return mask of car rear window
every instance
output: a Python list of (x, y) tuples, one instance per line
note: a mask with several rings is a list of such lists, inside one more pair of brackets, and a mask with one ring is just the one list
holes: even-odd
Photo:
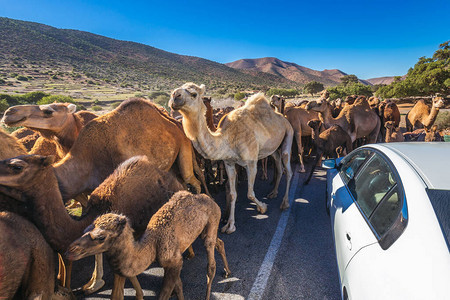
[(450, 250), (449, 243), (450, 227), (450, 190), (444, 190), (428, 189), (427, 192), (439, 222), (448, 246)]

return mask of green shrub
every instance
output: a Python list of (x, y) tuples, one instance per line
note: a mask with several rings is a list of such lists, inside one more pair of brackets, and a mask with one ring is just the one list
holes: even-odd
[(102, 110), (102, 107), (98, 105), (94, 105), (90, 108), (94, 111), (98, 111)]
[(167, 95), (159, 95), (152, 101), (155, 103), (162, 106), (166, 109), (168, 109), (168, 103), (170, 99), (171, 98)]
[(244, 99), (246, 96), (246, 94), (242, 92), (238, 92), (234, 94), (234, 99), (237, 101)]
[(22, 75), (18, 75), (16, 78), (17, 80), (22, 81), (28, 81), (28, 77)]
[(72, 97), (68, 96), (60, 95), (50, 95), (44, 97), (35, 104), (41, 105), (48, 104), (50, 104), (55, 102), (60, 103), (70, 103), (77, 104)]
[(92, 102), (97, 105), (102, 103), (97, 99), (96, 99)]
[(117, 108), (121, 103), (122, 102), (115, 102), (113, 103), (109, 106), (113, 109)]
[(0, 99), (0, 113), (2, 113), (8, 109), (9, 107), (9, 105), (7, 101), (5, 100), (7, 99)]
[(438, 115), (434, 124), (437, 125), (439, 130), (443, 129), (450, 128), (450, 112), (448, 111), (441, 111)]

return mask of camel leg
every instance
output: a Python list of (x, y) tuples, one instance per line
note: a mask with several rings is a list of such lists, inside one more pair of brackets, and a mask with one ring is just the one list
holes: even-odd
[(217, 238), (216, 241), (216, 246), (215, 246), (221, 257), (224, 265), (224, 270), (225, 272), (224, 277), (227, 278), (231, 273), (231, 271), (228, 264), (226, 256), (224, 243), (221, 239)]
[(248, 161), (246, 165), (247, 174), (248, 180), (248, 190), (247, 195), (248, 199), (249, 199), (257, 205), (257, 209), (259, 213), (264, 214), (267, 210), (267, 204), (264, 203), (258, 200), (255, 195), (254, 190), (254, 183), (257, 171), (257, 161)]
[(261, 180), (266, 180), (268, 179), (267, 168), (268, 161), (268, 157), (261, 159), (261, 170), (262, 168)]
[(101, 253), (95, 255), (95, 265), (93, 273), (91, 278), (88, 283), (87, 283), (82, 287), (82, 291), (83, 289), (85, 295), (88, 295), (93, 293), (97, 291), (102, 288), (105, 284), (104, 280), (102, 279), (103, 275), (103, 256)]
[(66, 279), (66, 269), (64, 261), (61, 255), (58, 252), (58, 260), (59, 266), (57, 278), (59, 281), (59, 285), (63, 287), (65, 287)]
[(274, 158), (276, 169), (276, 177), (274, 189), (269, 193), (267, 197), (270, 198), (276, 198), (278, 194), (278, 190), (282, 175), (283, 174), (282, 169), (282, 163), (281, 159), (280, 154), (277, 149), (272, 155), (273, 159)]
[(283, 142), (281, 150), (281, 160), (283, 164), (284, 168), (286, 172), (286, 189), (281, 206), (280, 207), (281, 210), (287, 209), (289, 206), (289, 193), (290, 185), (292, 177), (292, 172), (290, 162), (292, 143), (292, 135), (290, 135), (288, 131)]
[(123, 300), (124, 298), (124, 292), (125, 282), (126, 278), (121, 276), (117, 274), (114, 274), (114, 278), (113, 287), (111, 295), (111, 300)]
[[(194, 173), (198, 176), (203, 187), (204, 187), (205, 193), (206, 194), (210, 197), (211, 197), (206, 182), (204, 174), (202, 171), (202, 169), (197, 162), (196, 157), (195, 159), (195, 154), (193, 151), (193, 163)], [(198, 193), (202, 192), (200, 191), (202, 190), (198, 191), (196, 192)]]
[(380, 131), (381, 122), (378, 118), (377, 124), (372, 132), (369, 134), (368, 139), (368, 143), (376, 143), (377, 141), (378, 135)]
[(221, 231), (222, 233), (227, 232), (225, 233), (230, 234), (232, 233), (236, 230), (235, 223), (235, 204), (237, 195), (235, 182), (236, 180), (236, 170), (235, 165), (234, 163), (230, 163), (224, 162), (226, 171), (227, 172), (229, 189), (229, 198), (230, 196), (229, 205), (229, 214), (228, 221), (226, 225), (222, 227)]
[(195, 253), (192, 247), (192, 244), (191, 244), (186, 251), (187, 251), (187, 255), (184, 257), (189, 260), (189, 259), (193, 259), (195, 257)]
[(300, 167), (299, 172), (303, 173), (306, 172), (305, 169), (303, 158), (303, 152), (304, 150), (302, 144), (301, 134), (301, 130), (297, 131), (295, 131), (295, 138), (297, 143), (299, 159)]
[(215, 247), (217, 236), (217, 232), (214, 227), (209, 224), (207, 231), (211, 231), (213, 232), (208, 232), (207, 236), (205, 240), (205, 246), (207, 253), (207, 257), (208, 261), (207, 266), (207, 283), (206, 300), (210, 299), (211, 288), (213, 280), (215, 276), (216, 268), (216, 264), (214, 256)]
[(224, 181), (225, 183), (224, 172), (225, 172), (224, 167), (224, 162), (222, 161), (217, 161), (218, 165), (218, 166), (217, 170), (218, 168), (219, 181), (219, 185), (223, 185)]
[(136, 292), (135, 300), (143, 300), (144, 298), (143, 292), (140, 284), (135, 275), (134, 277), (130, 277), (128, 278), (132, 284)]
[[(169, 299), (175, 287), (179, 288), (177, 282), (181, 281), (180, 276), (181, 271), (182, 267), (182, 259), (180, 256), (177, 264), (171, 267), (165, 267), (164, 270), (164, 274), (163, 285), (160, 293), (158, 299), (161, 300), (165, 300)], [(181, 295), (177, 295), (178, 299), (184, 299), (184, 297), (182, 293)]]
[(195, 160), (192, 146), (190, 141), (185, 141), (187, 142), (182, 143), (177, 159), (178, 164), (180, 172), (184, 182), (193, 186), (197, 193), (201, 193), (201, 186), (199, 180), (195, 177), (194, 172), (194, 164), (196, 164)]

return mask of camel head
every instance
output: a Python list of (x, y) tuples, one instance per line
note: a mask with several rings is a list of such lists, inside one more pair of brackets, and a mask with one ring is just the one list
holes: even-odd
[(320, 98), (323, 99), (328, 99), (330, 95), (329, 91), (326, 89), (324, 89), (320, 94)]
[(437, 132), (437, 125), (433, 125), (430, 129), (426, 127), (425, 126), (425, 131), (426, 133), (424, 141), (427, 142), (432, 142), (437, 140), (436, 135), (436, 134), (440, 135)]
[(385, 125), (384, 125), (386, 129), (391, 129), (389, 130), (395, 131), (395, 122), (393, 121), (389, 121), (385, 122)]
[(54, 161), (54, 156), (28, 155), (22, 155), (0, 161), (0, 185), (4, 185), (22, 190), (25, 190), (33, 185), (41, 176), (43, 170), (51, 166)]
[(377, 107), (380, 105), (380, 101), (379, 98), (373, 96), (368, 99), (368, 100), (370, 107), (373, 108)]
[(350, 105), (354, 103), (357, 98), (357, 95), (350, 95), (348, 96), (347, 96), (344, 102)]
[(432, 101), (433, 101), (433, 107), (437, 108), (441, 108), (444, 107), (444, 99), (441, 97), (434, 97)]
[(321, 121), (317, 119), (314, 119), (309, 121), (308, 120), (307, 125), (310, 127), (314, 130), (319, 129), (321, 125)]
[(308, 102), (305, 108), (307, 109), (305, 110), (311, 110), (319, 112), (324, 112), (330, 105), (330, 103), (326, 100), (321, 98), (317, 100), (312, 100)]
[[(117, 239), (124, 231), (128, 223), (128, 219), (126, 216), (112, 213), (107, 213), (96, 218), (93, 223), (86, 228), (83, 235), (72, 243), (65, 255), (70, 260), (78, 260), (88, 256), (102, 253), (109, 250)], [(129, 231), (131, 229), (128, 224)]]
[(276, 107), (280, 107), (284, 98), (278, 95), (272, 95), (270, 99), (270, 103), (274, 106)]
[(67, 103), (52, 103), (54, 104), (40, 105), (21, 105), (10, 107), (5, 113), (1, 121), (8, 126), (23, 126), (31, 128), (51, 130), (57, 132), (62, 129), (68, 117), (76, 111), (76, 105)]
[(193, 83), (186, 83), (172, 92), (169, 104), (170, 107), (175, 110), (180, 110), (180, 112), (191, 113), (204, 113), (206, 109), (202, 99), (205, 92), (205, 85), (199, 86)]

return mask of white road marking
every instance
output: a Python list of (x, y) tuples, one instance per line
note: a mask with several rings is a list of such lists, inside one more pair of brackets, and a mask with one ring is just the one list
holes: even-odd
[(251, 300), (257, 300), (262, 299), (274, 262), (282, 240), (289, 217), (295, 194), (298, 185), (299, 177), (299, 172), (297, 172), (298, 164), (294, 171), (293, 169), (294, 176), (292, 177), (291, 186), (289, 192), (290, 197), (289, 200), (289, 208), (282, 213), (278, 223), (277, 228), (269, 246), (268, 250), (259, 270), (258, 274), (247, 298)]

